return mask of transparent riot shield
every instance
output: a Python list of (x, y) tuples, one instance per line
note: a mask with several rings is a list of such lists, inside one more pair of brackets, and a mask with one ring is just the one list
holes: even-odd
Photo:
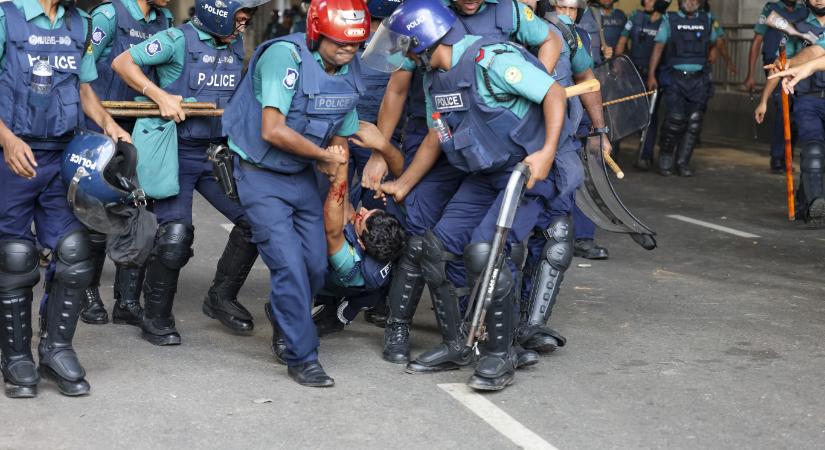
[(623, 55), (609, 60), (594, 69), (594, 74), (601, 84), (602, 100), (606, 104), (604, 108), (605, 122), (610, 130), (609, 137), (610, 141), (616, 141), (639, 131), (647, 127), (650, 120), (649, 114), (650, 102), (649, 96), (645, 95), (646, 87), (639, 73), (628, 56)]

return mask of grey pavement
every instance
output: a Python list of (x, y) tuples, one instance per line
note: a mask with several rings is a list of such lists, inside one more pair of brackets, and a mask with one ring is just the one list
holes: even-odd
[[(597, 240), (610, 249), (610, 260), (591, 262), (576, 258), (566, 280), (551, 324), (569, 339), (569, 344), (531, 368), (517, 372), (516, 383), (503, 392), (483, 396), (553, 446), (564, 449), (649, 448), (822, 448), (825, 441), (825, 282), (825, 233), (785, 220), (784, 178), (767, 173), (767, 157), (728, 148), (705, 147), (698, 150), (695, 178), (668, 178), (632, 170), (629, 151), (618, 158), (629, 176), (616, 184), (630, 208), (658, 232), (659, 249), (646, 253), (626, 237), (600, 232)], [(0, 448), (441, 448), (515, 448), (515, 444), (437, 386), (443, 383), (463, 383), (470, 375), (469, 369), (434, 375), (409, 375), (380, 358), (383, 331), (360, 320), (342, 332), (322, 339), (321, 361), (336, 381), (335, 388), (323, 390), (300, 387), (287, 378), (285, 368), (274, 363), (269, 348), (270, 330), (262, 310), (269, 293), (267, 273), (259, 262), (240, 295), (257, 320), (253, 336), (232, 336), (199, 309), (228, 233), (220, 225), (228, 222), (199, 198), (195, 210), (195, 256), (183, 271), (175, 312), (184, 345), (158, 349), (140, 339), (137, 327), (80, 325), (75, 343), (92, 385), (92, 395), (79, 399), (63, 397), (45, 381), (37, 400), (0, 399)], [(412, 336), (415, 354), (437, 343), (439, 338), (428, 302), (420, 306)], [(760, 235), (756, 238), (744, 238), (671, 219), (673, 213)], [(107, 265), (101, 292), (110, 310), (113, 269)]]

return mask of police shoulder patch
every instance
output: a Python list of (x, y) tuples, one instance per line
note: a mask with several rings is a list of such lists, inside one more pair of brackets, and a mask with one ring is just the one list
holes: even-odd
[(288, 89), (294, 89), (297, 82), (299, 76), (299, 72), (293, 68), (288, 67), (282, 81), (283, 86)]
[(159, 53), (163, 50), (162, 45), (159, 39), (155, 39), (145, 45), (145, 53), (149, 56), (154, 56)]
[(535, 16), (533, 11), (529, 6), (525, 5), (524, 8), (524, 14), (527, 21), (531, 21), (534, 20)]
[(513, 84), (519, 83), (523, 79), (523, 75), (521, 71), (518, 67), (514, 66), (509, 66), (505, 71), (505, 79), (508, 83)]
[(103, 31), (100, 27), (96, 27), (93, 31), (92, 33), (91, 42), (95, 45), (99, 45), (102, 41), (107, 35), (104, 30)]

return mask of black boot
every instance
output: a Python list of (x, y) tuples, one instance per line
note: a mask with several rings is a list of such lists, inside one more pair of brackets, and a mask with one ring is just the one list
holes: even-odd
[(364, 311), (364, 319), (369, 323), (371, 323), (380, 328), (385, 328), (389, 317), (389, 309), (386, 298), (377, 305)]
[(265, 305), (265, 314), (272, 327), (271, 350), (275, 359), (279, 364), (286, 365), (284, 357), (286, 350), (286, 345), (281, 331), (277, 324), (271, 309), (271, 305), (268, 301)]
[(693, 176), (693, 172), (689, 165), (694, 150), (699, 140), (703, 117), (703, 113), (699, 112), (694, 112), (689, 116), (687, 129), (677, 151), (676, 164), (678, 175), (684, 177), (689, 177)]
[(85, 290), (86, 297), (80, 318), (83, 322), (90, 324), (104, 324), (108, 323), (108, 314), (100, 297), (99, 288), (101, 275), (106, 257), (105, 250), (106, 236), (98, 233), (90, 232), (91, 252), (91, 257), (95, 270), (93, 279), (90, 287)]
[(310, 387), (330, 387), (334, 386), (334, 380), (326, 374), (318, 360), (314, 360), (308, 362), (288, 367), (288, 375), (299, 384)]
[(501, 390), (507, 387), (514, 379), (515, 369), (513, 353), (514, 324), (514, 298), (512, 293), (503, 298), (494, 297), (487, 311), (485, 323), (487, 331), (487, 339), (478, 345), (481, 355), (474, 372), (468, 381), (470, 387), (477, 390), (494, 391)]
[(154, 247), (146, 268), (146, 279), (144, 285), (144, 294), (145, 306), (142, 327), (142, 338), (157, 346), (176, 345), (181, 344), (181, 338), (175, 327), (175, 321), (172, 310), (180, 270), (186, 263), (192, 255), (191, 247), (194, 236), (194, 229), (191, 225), (179, 223), (166, 223), (159, 227)]
[(388, 299), (389, 315), (386, 323), (382, 356), (384, 360), (397, 364), (406, 364), (410, 358), (409, 330), (412, 319), (422, 294), (425, 283), (421, 273), (420, 262), (422, 247), (422, 238), (418, 236), (409, 236), (405, 251), (395, 268), (389, 290)]
[(12, 398), (31, 398), (37, 396), (37, 385), (40, 379), (31, 351), (32, 326), (31, 309), (33, 293), (32, 289), (40, 279), (39, 264), (39, 254), (36, 248), (31, 242), (23, 240), (0, 240), (0, 371), (5, 382), (5, 396)]
[(610, 258), (608, 250), (604, 247), (597, 245), (593, 239), (576, 239), (574, 247), (574, 256), (592, 260), (602, 260)]
[(338, 313), (338, 308), (341, 304), (342, 298), (338, 297), (326, 296), (317, 295), (316, 298), (312, 316), (318, 336), (322, 337), (345, 330), (345, 324), (339, 320)]
[(248, 310), (237, 301), (237, 296), (258, 256), (257, 246), (250, 242), (251, 234), (248, 226), (236, 225), (231, 232), (226, 246), (218, 264), (213, 283), (206, 296), (202, 308), (203, 312), (211, 318), (218, 320), (233, 332), (238, 333), (250, 333), (254, 327), (252, 317)]
[(145, 268), (141, 267), (129, 267), (117, 265), (116, 267), (114, 291), (115, 303), (112, 313), (113, 322), (116, 324), (127, 324), (140, 327), (143, 320), (143, 309), (140, 304), (140, 297), (142, 285), (144, 281)]
[(429, 286), (432, 301), (439, 329), (442, 335), (442, 343), (436, 347), (420, 355), (406, 366), (406, 373), (426, 373), (458, 369), (472, 363), (473, 359), (472, 349), (466, 347), (466, 332), (459, 309), (459, 300), (454, 287), (447, 279), (444, 260), (446, 254), (440, 241), (432, 232), (428, 231), (423, 240), (424, 255), (422, 259), (422, 271)]
[(674, 156), (676, 151), (677, 143), (681, 140), (688, 122), (687, 118), (681, 114), (669, 111), (661, 128), (659, 145), (660, 149), (659, 158), (659, 171), (661, 175), (666, 176), (672, 175), (675, 160)]

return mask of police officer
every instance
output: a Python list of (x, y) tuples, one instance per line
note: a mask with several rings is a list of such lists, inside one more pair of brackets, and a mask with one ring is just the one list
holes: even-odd
[[(145, 307), (142, 327), (144, 339), (155, 345), (176, 345), (182, 342), (171, 313), (180, 271), (192, 255), (194, 232), (192, 221), (193, 194), (196, 189), (219, 211), (235, 224), (218, 265), (213, 283), (201, 308), (210, 317), (217, 319), (235, 333), (248, 333), (254, 328), (251, 315), (237, 300), (237, 295), (257, 256), (249, 225), (240, 205), (227, 197), (214, 176), (206, 155), (208, 146), (225, 141), (218, 118), (185, 118), (181, 100), (190, 98), (216, 103), (220, 109), (226, 104), (240, 81), (244, 54), (241, 36), (256, 7), (265, 0), (197, 0), (195, 17), (191, 22), (156, 34), (115, 58), (112, 67), (130, 86), (157, 102), (162, 117), (178, 121), (179, 195), (155, 201), (154, 209), (159, 225), (154, 248), (147, 265), (144, 288)], [(155, 67), (159, 83), (155, 83), (145, 75), (142, 67)]]
[[(0, 256), (0, 369), (6, 384), (5, 393), (10, 398), (35, 397), (40, 375), (54, 380), (61, 393), (72, 396), (88, 394), (90, 387), (72, 344), (80, 309), (94, 274), (88, 232), (72, 213), (60, 175), (62, 151), (73, 135), (74, 129), (83, 125), (85, 113), (112, 138), (130, 141), (129, 135), (106, 113), (89, 84), (97, 77), (90, 40), (90, 17), (71, 3), (52, 0), (17, 0), (0, 3), (0, 99), (4, 106), (0, 111), (0, 139), (4, 162), (0, 167)], [(38, 255), (31, 229), (32, 220), (37, 232), (37, 239), (42, 246), (53, 250), (54, 257), (47, 271), (45, 304), (41, 308), (41, 332), (39, 347), (39, 374), (31, 353), (31, 317), (32, 289), (39, 281)]]
[(667, 49), (666, 66), (671, 79), (671, 84), (665, 93), (665, 102), (667, 111), (660, 135), (659, 171), (662, 176), (671, 176), (675, 166), (678, 176), (691, 177), (693, 172), (689, 165), (694, 148), (698, 141), (707, 104), (713, 93), (708, 62), (711, 46), (716, 42), (718, 34), (709, 15), (700, 9), (700, 0), (679, 0), (679, 12), (667, 14), (658, 32), (648, 72), (648, 88), (652, 90), (657, 88), (658, 84), (655, 75), (665, 49)]
[[(643, 80), (647, 80), (649, 63), (655, 44), (655, 38), (665, 13), (670, 4), (670, 0), (641, 0), (642, 9), (636, 10), (626, 24), (616, 50), (616, 55), (628, 54), (641, 76)], [(636, 167), (642, 170), (649, 170), (653, 161), (653, 154), (658, 128), (658, 114), (654, 113), (650, 119), (647, 136), (643, 145), (641, 158), (635, 163)], [(660, 93), (664, 89), (665, 83), (658, 73), (656, 76)], [(657, 104), (661, 101), (662, 95), (658, 95)], [(627, 52), (627, 44), (630, 43), (630, 48)], [(660, 67), (659, 72), (663, 72)]]
[(621, 10), (614, 7), (617, 0), (598, 0), (592, 2), (598, 11), (600, 15), (601, 32), (604, 38), (602, 52), (606, 59), (611, 58), (615, 53), (616, 47), (627, 22), (627, 15)]
[[(773, 63), (779, 55), (779, 43), (782, 39), (782, 32), (764, 25), (769, 14), (775, 11), (790, 23), (795, 23), (805, 19), (808, 14), (807, 8), (796, 0), (768, 1), (763, 8), (758, 20), (753, 28), (753, 39), (748, 57), (748, 74), (745, 78), (745, 90), (752, 91), (756, 85), (754, 77), (754, 70), (756, 70), (756, 59), (761, 49), (763, 66)], [(775, 91), (770, 97), (776, 113), (774, 117), (773, 132), (771, 136), (770, 167), (772, 171), (780, 173), (785, 171), (785, 145), (784, 122), (782, 115), (781, 97), (779, 91)], [(762, 105), (759, 105), (757, 109), (761, 109)]]
[[(98, 77), (91, 85), (100, 98), (113, 101), (133, 100), (139, 94), (123, 82), (111, 68), (111, 63), (116, 56), (156, 33), (172, 26), (173, 16), (166, 7), (170, 0), (112, 0), (100, 4), (91, 11), (93, 31), (91, 40), (98, 73)], [(114, 323), (127, 323), (140, 326), (142, 311), (139, 301), (143, 270), (139, 268), (117, 265), (114, 283), (114, 297), (116, 301), (112, 314)], [(108, 322), (108, 315), (99, 294), (99, 284), (105, 258), (105, 235), (94, 232), (90, 232), (96, 269), (92, 284), (87, 290), (87, 303), (81, 313), (81, 321), (92, 324), (104, 324)], [(117, 121), (126, 131), (131, 133), (135, 123), (134, 119), (121, 119)], [(96, 129), (94, 125), (87, 120), (90, 129)], [(144, 71), (148, 73), (148, 66)]]
[(263, 43), (252, 56), (247, 73), (223, 118), (224, 129), (229, 137), (229, 145), (240, 157), (235, 166), (239, 197), (253, 229), (253, 235), (263, 260), (269, 268), (272, 288), (266, 314), (273, 317), (283, 337), (289, 376), (300, 384), (315, 387), (326, 387), (335, 384), (318, 362), (318, 336), (310, 314), (313, 296), (323, 287), (327, 268), (327, 249), (325, 245), (321, 194), (316, 177), (316, 168), (325, 175), (333, 175), (339, 164), (345, 163), (346, 154), (325, 150), (327, 146), (347, 147), (347, 137), (358, 131), (358, 119), (355, 109), (359, 96), (364, 91), (355, 54), (369, 34), (369, 14), (362, 0), (326, 0), (312, 3), (308, 12), (307, 31)]
[[(389, 362), (406, 363), (409, 359), (409, 327), (425, 284), (417, 260), (420, 248), (420, 238), (437, 222), (444, 207), (458, 187), (463, 175), (447, 162), (446, 158), (441, 158), (408, 196), (404, 194), (407, 215), (405, 224), (408, 235), (407, 249), (397, 265), (388, 297), (390, 313), (385, 331), (383, 358)], [(444, 2), (458, 16), (470, 34), (494, 38), (500, 41), (512, 40), (530, 48), (537, 48), (538, 58), (547, 68), (556, 64), (551, 58), (550, 34), (548, 24), (537, 17), (530, 7), (512, 1), (445, 0)], [(390, 77), (378, 119), (379, 129), (388, 137), (399, 123), (405, 104), (408, 117), (404, 131), (403, 150), (409, 166), (428, 131), (426, 109), (424, 103), (423, 87), (424, 71), (409, 60)], [(372, 165), (368, 163), (365, 172), (368, 184), (375, 188), (380, 185), (381, 173), (375, 175)], [(400, 188), (392, 184), (392, 189)]]
[[(425, 85), (429, 111), (436, 110), (453, 129), (452, 139), (442, 134), (441, 148), (425, 139), (410, 167), (401, 177), (397, 185), (415, 184), (424, 174), (419, 170), (431, 165), (442, 149), (450, 164), (463, 173), (461, 185), (439, 216), (438, 223), (421, 238), (420, 260), (423, 276), (428, 285), (442, 335), (442, 343), (409, 363), (406, 370), (412, 374), (454, 369), (472, 363), (471, 351), (463, 346), (465, 337), (458, 298), (463, 287), (472, 285), (479, 277), (486, 263), (504, 188), (515, 163), (523, 160), (532, 170), (526, 197), (515, 214), (512, 242), (523, 241), (561, 184), (546, 180), (552, 166), (578, 168), (579, 182), (582, 176), (580, 162), (570, 139), (573, 131), (564, 114), (566, 100), (563, 91), (538, 60), (522, 48), (498, 39), (468, 35), (453, 13), (435, 0), (408, 0), (381, 26), (389, 31), (385, 42), (371, 43), (364, 54), (365, 63), (381, 53), (381, 48), (408, 47), (428, 70)], [(515, 329), (513, 275), (509, 269), (501, 271), (487, 318), (488, 339), (480, 345), (482, 355), (468, 384), (478, 390), (501, 390), (512, 382), (514, 374), (513, 342)], [(394, 191), (395, 196), (406, 192)]]
[(780, 76), (793, 77), (784, 84), (788, 90), (795, 95), (794, 112), (797, 123), (800, 146), (800, 182), (797, 189), (796, 202), (797, 217), (817, 227), (825, 227), (825, 122), (822, 118), (825, 113), (825, 72), (823, 72), (825, 51), (825, 0), (807, 0), (806, 4), (810, 12), (806, 19), (795, 24), (797, 30), (803, 33), (809, 32), (819, 37), (818, 44), (801, 48), (804, 44), (797, 39), (791, 39), (788, 51), (795, 55), (789, 62), (791, 69), (771, 77), (766, 86), (766, 90), (775, 86)]

